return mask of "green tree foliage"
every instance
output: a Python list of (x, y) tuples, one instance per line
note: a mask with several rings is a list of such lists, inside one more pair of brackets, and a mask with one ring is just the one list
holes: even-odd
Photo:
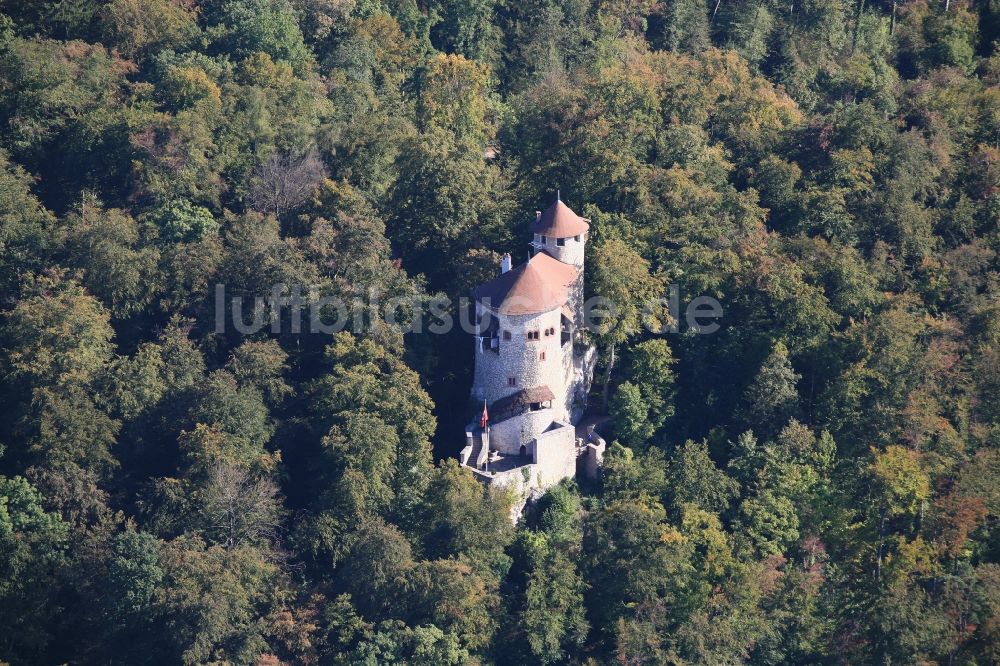
[(54, 638), (50, 629), (59, 609), (57, 603), (58, 588), (54, 587), (54, 575), (65, 562), (68, 528), (58, 514), (45, 511), (40, 493), (22, 477), (0, 477), (0, 566), (3, 572), (0, 594), (4, 624), (10, 631), (4, 632), (4, 651), (13, 658), (28, 661), (35, 655), (44, 652), (47, 644)]
[(90, 33), (93, 21), (100, 7), (100, 3), (93, 0), (71, 0), (54, 4), (40, 0), (29, 0), (23, 3), (4, 3), (4, 13), (10, 17), (20, 33), (27, 35), (39, 34), (62, 39), (70, 39), (86, 37)]
[(690, 440), (676, 449), (669, 463), (666, 481), (667, 492), (671, 499), (669, 504), (678, 509), (688, 505), (713, 513), (723, 513), (739, 492), (739, 484), (716, 466), (704, 442), (698, 443)]
[(706, 4), (697, 0), (682, 0), (678, 2), (672, 2), (660, 9), (659, 15), (652, 17), (654, 22), (650, 29), (653, 44), (670, 51), (678, 51), (697, 52), (709, 46), (709, 17)]
[[(435, 472), (428, 490), (429, 514), (425, 540), (425, 551), (440, 556), (464, 556), (475, 565), (482, 575), (498, 578), (508, 570), (510, 562), (504, 551), (513, 536), (509, 518), (510, 500), (504, 493), (485, 490), (459, 468), (456, 461), (443, 461)], [(475, 516), (471, 521), (465, 519), (468, 514)]]
[(402, 173), (392, 189), (393, 209), (398, 212), (387, 224), (390, 235), (397, 239), (404, 262), (426, 273), (434, 286), (445, 286), (454, 273), (449, 270), (448, 257), (455, 256), (456, 249), (469, 243), (471, 237), (483, 231), (475, 221), (488, 221), (496, 212), (496, 202), (491, 195), (500, 185), (495, 167), (483, 162), (481, 149), (458, 143), (445, 130), (435, 129), (430, 132), (407, 140), (401, 147), (396, 163)]
[(428, 666), (444, 665), (457, 666), (465, 662), (469, 657), (468, 651), (462, 648), (456, 639), (432, 625), (421, 627), (410, 627), (398, 621), (389, 623), (380, 624), (377, 632), (371, 638), (359, 643), (350, 663), (359, 666), (367, 666), (385, 663), (404, 663)]
[(458, 142), (468, 141), (475, 147), (481, 146), (489, 132), (486, 116), (487, 110), (488, 69), (481, 64), (456, 56), (438, 55), (427, 64), (423, 77), (417, 111), (418, 126), (425, 132), (435, 129), (453, 132)]
[(10, 82), (0, 97), (0, 105), (5, 122), (2, 131), (7, 151), (18, 159), (32, 173), (42, 177), (41, 198), (51, 209), (64, 210), (77, 201), (80, 189), (91, 188), (108, 201), (121, 195), (128, 167), (128, 158), (125, 104), (127, 97), (125, 76), (133, 68), (130, 64), (116, 57), (102, 46), (76, 41), (68, 42), (34, 39), (14, 39), (5, 44), (0, 60), (0, 76)]
[(930, 497), (930, 481), (928, 476), (921, 468), (918, 455), (914, 452), (898, 446), (889, 446), (885, 452), (876, 453), (871, 469), (881, 491), (885, 510), (891, 515), (915, 515), (921, 508), (921, 504)]
[[(16, 665), (41, 663), (426, 664), (990, 664), (1000, 662), (1000, 452), (1000, 233), (1000, 10), (995, 2), (706, 1), (450, 0), (445, 2), (306, 0), (29, 0), (0, 2), (0, 481), (0, 660)], [(528, 501), (481, 483), (454, 460), (466, 422), (472, 357), (467, 334), (404, 333), (372, 316), (370, 305), (461, 296), (495, 274), (503, 251), (521, 263), (529, 223), (556, 191), (590, 221), (585, 288), (618, 306), (583, 338), (599, 346), (597, 388), (588, 408), (611, 417), (597, 427), (609, 440), (598, 481), (566, 482)], [(244, 324), (261, 315), (261, 329), (245, 335), (216, 310), (215, 286), (241, 301)], [(310, 305), (332, 320), (331, 296), (355, 300), (337, 334), (311, 330)], [(707, 335), (685, 315), (699, 295), (720, 301), (719, 330)]]
[(525, 589), (525, 606), (521, 619), (527, 633), (530, 650), (544, 663), (554, 663), (566, 658), (566, 648), (577, 649), (583, 644), (588, 628), (583, 605), (585, 585), (571, 561), (558, 552), (552, 550), (554, 546), (544, 541), (538, 546), (535, 565)]
[(431, 38), (436, 48), (445, 53), (458, 53), (487, 63), (494, 62), (498, 56), (497, 50), (500, 33), (495, 24), (494, 14), (500, 4), (494, 0), (467, 0), (461, 1), (449, 0), (434, 6), (437, 20), (431, 28)]
[(160, 564), (160, 544), (149, 534), (132, 530), (123, 532), (116, 536), (112, 545), (113, 556), (109, 561), (108, 577), (110, 586), (107, 603), (108, 607), (107, 611), (112, 621), (127, 624), (134, 622), (143, 622), (143, 614), (149, 612), (156, 592), (163, 582), (164, 573)]
[(67, 263), (83, 271), (83, 282), (88, 291), (98, 297), (114, 316), (124, 318), (144, 308), (153, 299), (158, 282), (155, 278), (159, 254), (154, 247), (139, 247), (139, 227), (131, 217), (119, 210), (103, 210), (99, 202), (85, 196), (77, 210), (66, 216), (61, 242), (68, 251)]
[(113, 334), (106, 309), (75, 282), (58, 276), (41, 278), (34, 287), (35, 294), (20, 301), (8, 314), (8, 323), (5, 327), (8, 371), (31, 387), (93, 381), (109, 360), (114, 348), (112, 341)]
[(606, 453), (602, 475), (604, 490), (603, 496), (609, 500), (657, 502), (665, 483), (665, 475), (663, 455), (659, 449), (652, 448), (644, 454), (635, 454), (633, 450), (615, 442), (609, 446)]
[[(664, 512), (659, 503), (616, 502), (601, 511), (585, 526), (583, 548), (586, 576), (592, 588), (588, 596), (588, 610), (596, 625), (604, 628), (617, 642), (619, 651), (634, 652), (630, 646), (636, 633), (652, 632), (654, 643), (660, 643), (659, 633), (682, 619), (689, 600), (688, 583), (693, 572), (690, 556), (690, 546), (676, 529), (663, 522)], [(647, 645), (642, 647), (640, 654), (648, 649), (660, 650)]]
[(209, 3), (210, 9), (208, 13), (222, 47), (236, 57), (244, 57), (257, 53), (263, 53), (278, 61), (286, 62), (301, 73), (309, 64), (310, 55), (289, 3), (285, 0), (238, 0), (233, 2)]
[(629, 378), (619, 386), (609, 404), (610, 413), (614, 416), (617, 430), (630, 446), (640, 447), (652, 437), (674, 413), (674, 375), (671, 367), (675, 361), (666, 340), (652, 339), (635, 345), (632, 350), (627, 374)]
[(649, 419), (649, 408), (643, 398), (640, 390), (636, 385), (626, 381), (617, 388), (614, 396), (609, 403), (609, 413), (613, 415), (617, 430), (626, 443), (632, 446), (641, 446), (654, 434), (655, 430)]
[(10, 453), (21, 462), (53, 466), (78, 465), (98, 471), (106, 471), (117, 464), (110, 450), (115, 443), (120, 424), (109, 415), (100, 398), (99, 384), (109, 366), (114, 348), (109, 314), (99, 301), (85, 292), (79, 284), (59, 274), (38, 278), (33, 287), (34, 295), (23, 298), (8, 314), (9, 320), (4, 328), (5, 369), (12, 381), (9, 388), (12, 422), (8, 425), (25, 444)]
[(150, 53), (167, 48), (180, 50), (198, 34), (196, 13), (190, 8), (163, 0), (151, 2), (139, 2), (135, 0), (114, 0), (103, 7), (99, 16), (103, 35), (107, 42), (115, 45), (126, 58), (141, 60)]
[(195, 240), (218, 231), (219, 226), (209, 210), (202, 206), (196, 206), (185, 200), (179, 200), (167, 205), (160, 214), (161, 235), (165, 240), (174, 242)]
[[(660, 311), (658, 305), (662, 297), (660, 281), (650, 273), (649, 263), (632, 247), (620, 240), (608, 240), (592, 249), (592, 262), (597, 265), (592, 270), (594, 293), (604, 300), (607, 316), (597, 323), (598, 335), (607, 353), (604, 383), (604, 401), (607, 406), (610, 394), (610, 378), (616, 362), (616, 349), (648, 327), (657, 330), (660, 322), (656, 319)], [(661, 374), (667, 361), (663, 357), (670, 354), (668, 350), (650, 353), (660, 355)], [(631, 428), (643, 426), (634, 422), (634, 415)], [(637, 411), (638, 406), (633, 403), (632, 412)], [(662, 376), (659, 381), (667, 381)]]
[(417, 528), (433, 473), (429, 438), (435, 425), (428, 396), (420, 386), (418, 376), (391, 352), (371, 341), (355, 338), (346, 332), (338, 334), (325, 353), (333, 366), (331, 373), (318, 380), (312, 388), (311, 410), (316, 428), (322, 433), (322, 455), (318, 462), (320, 475), (314, 486), (317, 490), (315, 510), (319, 512), (306, 528), (311, 549), (338, 557), (343, 551), (344, 531), (372, 516), (395, 517), (410, 531)]
[(552, 489), (546, 496), (537, 516), (537, 529), (521, 533), (513, 546), (514, 558), (510, 581), (518, 590), (510, 595), (516, 599), (516, 620), (506, 635), (527, 637), (526, 651), (517, 650), (498, 654), (498, 660), (504, 663), (515, 660), (536, 659), (542, 663), (558, 663), (584, 645), (589, 626), (583, 599), (587, 586), (579, 571), (578, 564), (581, 552), (581, 524), (582, 516), (580, 498), (574, 487), (564, 483)]
[[(18, 298), (24, 280), (29, 272), (42, 270), (45, 260), (51, 250), (54, 221), (50, 212), (45, 209), (31, 192), (31, 177), (20, 167), (3, 157), (3, 170), (0, 174), (0, 245), (0, 277), (5, 300)], [(5, 306), (9, 307), (13, 304), (6, 301)]]
[(195, 537), (183, 537), (164, 546), (162, 561), (165, 585), (161, 587), (155, 601), (155, 612), (172, 631), (166, 638), (172, 658), (188, 663), (197, 663), (224, 654), (238, 660), (245, 660), (266, 650), (265, 629), (257, 620), (266, 611), (278, 573), (276, 565), (262, 557), (260, 552), (252, 548), (227, 549), (219, 545), (209, 546)]
[(765, 433), (772, 433), (784, 425), (788, 418), (796, 414), (799, 400), (796, 384), (801, 377), (792, 368), (786, 346), (779, 341), (765, 360), (757, 374), (744, 393), (743, 404), (744, 420), (748, 426)]

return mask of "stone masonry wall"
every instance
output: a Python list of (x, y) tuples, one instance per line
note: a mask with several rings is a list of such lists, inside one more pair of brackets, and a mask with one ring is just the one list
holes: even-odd
[(535, 412), (527, 412), (518, 417), (508, 419), (490, 426), (490, 442), (491, 448), (508, 455), (519, 455), (521, 445), (528, 445), (537, 435), (545, 430), (554, 420), (554, 409), (543, 409)]
[(576, 469), (576, 452), (575, 427), (568, 422), (564, 421), (555, 423), (547, 430), (537, 436), (534, 445), (534, 456), (538, 470), (538, 482), (540, 487), (547, 488), (556, 484), (563, 479), (574, 477)]
[[(560, 317), (558, 309), (545, 313), (529, 315), (498, 316), (500, 325), (499, 352), (483, 349), (475, 337), (475, 373), (472, 396), (478, 402), (484, 399), (490, 403), (526, 388), (547, 385), (556, 397), (552, 404), (556, 411), (552, 418), (566, 418), (563, 413), (567, 393), (566, 378), (563, 365), (563, 349), (560, 345)], [(536, 330), (540, 332), (539, 340), (528, 340), (525, 333)], [(550, 336), (543, 335), (546, 328), (555, 328), (555, 334)], [(503, 330), (511, 331), (511, 340), (503, 340)], [(516, 378), (516, 385), (512, 387), (507, 383), (510, 377)], [(483, 308), (477, 303), (477, 316), (481, 316)], [(540, 353), (545, 352), (545, 360), (540, 360)]]

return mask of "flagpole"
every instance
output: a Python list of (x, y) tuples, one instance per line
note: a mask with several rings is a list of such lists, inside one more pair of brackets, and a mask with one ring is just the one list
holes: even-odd
[(485, 471), (488, 476), (489, 470), (489, 460), (490, 456), (489, 451), (489, 419), (487, 407), (487, 402), (484, 398), (484, 407), (482, 417), (482, 425), (484, 433), (484, 443), (486, 447), (486, 452)]

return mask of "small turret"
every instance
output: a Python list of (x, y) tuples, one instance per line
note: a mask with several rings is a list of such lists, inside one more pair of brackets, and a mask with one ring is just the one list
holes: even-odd
[(536, 219), (532, 226), (534, 237), (531, 244), (536, 252), (544, 252), (562, 263), (574, 266), (578, 271), (578, 277), (571, 296), (569, 306), (573, 313), (576, 326), (583, 325), (583, 286), (585, 249), (590, 221), (579, 216), (563, 202), (557, 194), (557, 200), (544, 211), (536, 213)]

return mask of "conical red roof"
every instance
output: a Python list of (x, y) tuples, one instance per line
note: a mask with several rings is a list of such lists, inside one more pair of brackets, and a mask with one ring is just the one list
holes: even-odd
[(575, 267), (559, 261), (541, 251), (528, 262), (510, 270), (475, 290), (475, 299), (488, 306), (493, 310), (506, 315), (532, 314), (546, 312), (562, 306), (568, 299), (569, 287), (577, 278), (578, 272)]
[(532, 226), (533, 233), (555, 238), (566, 238), (584, 234), (589, 230), (588, 220), (579, 216), (558, 198), (553, 204), (540, 214)]

